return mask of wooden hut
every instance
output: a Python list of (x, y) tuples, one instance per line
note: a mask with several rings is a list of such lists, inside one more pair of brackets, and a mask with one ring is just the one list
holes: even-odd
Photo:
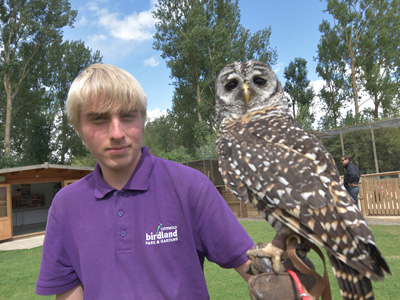
[(0, 169), (0, 241), (8, 239), (17, 236), (44, 231), (47, 219), (48, 210), (56, 193), (63, 187), (85, 176), (93, 171), (94, 168), (50, 164), (44, 163), (45, 164), (4, 169)]

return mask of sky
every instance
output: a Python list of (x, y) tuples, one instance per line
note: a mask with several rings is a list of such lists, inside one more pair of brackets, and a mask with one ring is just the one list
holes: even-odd
[[(161, 56), (161, 52), (153, 49), (155, 28), (151, 13), (154, 8), (155, 0), (70, 0), (72, 8), (78, 11), (74, 28), (64, 28), (64, 40), (81, 40), (93, 51), (99, 50), (103, 58), (103, 63), (115, 65), (128, 71), (139, 81), (148, 97), (148, 107), (149, 117), (153, 117), (166, 110), (172, 108), (173, 88), (171, 84), (170, 71), (166, 66), (166, 62)], [(326, 8), (326, 0), (239, 0), (239, 7), (241, 14), (241, 25), (253, 33), (267, 27), (271, 27), (272, 32), (269, 44), (278, 51), (277, 65), (271, 65), (284, 86), (285, 80), (283, 76), (284, 68), (298, 56), (307, 60), (308, 78), (316, 85), (321, 82), (315, 71), (316, 63), (313, 58), (317, 55), (317, 48), (321, 35), (318, 28), (324, 19), (329, 20), (329, 14), (323, 12)]]

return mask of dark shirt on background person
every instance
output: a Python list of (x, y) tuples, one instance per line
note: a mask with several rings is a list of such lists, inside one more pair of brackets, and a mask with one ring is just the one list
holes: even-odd
[(356, 166), (351, 160), (351, 156), (347, 154), (343, 156), (341, 160), (342, 164), (345, 169), (344, 182), (344, 186), (348, 192), (354, 200), (357, 207), (359, 208), (358, 200), (359, 186), (358, 186), (361, 174), (359, 170)]

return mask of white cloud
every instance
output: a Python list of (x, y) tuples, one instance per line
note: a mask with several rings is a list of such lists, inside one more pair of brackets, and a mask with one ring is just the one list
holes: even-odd
[(315, 120), (315, 121), (313, 125), (316, 129), (318, 127), (318, 123), (321, 119), (325, 113), (323, 109), (324, 104), (320, 101), (319, 94), (321, 90), (326, 83), (325, 80), (320, 79), (320, 80), (311, 81), (310, 84), (316, 96), (313, 102), (312, 108), (311, 108), (314, 114)]
[(75, 24), (76, 27), (83, 26), (87, 25), (88, 23), (88, 21), (86, 17), (84, 15), (81, 19), (80, 17), (80, 21), (79, 19)]
[[(319, 93), (326, 83), (324, 79), (318, 79), (320, 80), (311, 81), (310, 84), (313, 88), (316, 96), (314, 100), (312, 109), (314, 113), (315, 118), (315, 122), (313, 125), (316, 129), (318, 126), (318, 121), (320, 121), (326, 112), (324, 110), (326, 105), (319, 97)], [(351, 111), (352, 114), (354, 114), (354, 99), (350, 98), (347, 103), (346, 101), (340, 109), (339, 113), (341, 117), (345, 117), (348, 111)], [(367, 94), (360, 90), (359, 95), (360, 99), (359, 102), (360, 112), (362, 109), (360, 108), (373, 108), (372, 102), (368, 102), (369, 99)]]
[(110, 12), (106, 9), (100, 9), (96, 6), (92, 6), (91, 9), (96, 11), (99, 16), (99, 23), (102, 27), (106, 28), (111, 35), (116, 38), (126, 41), (143, 41), (152, 39), (153, 35), (154, 27), (154, 21), (150, 10), (137, 13), (135, 12), (130, 15), (122, 16), (119, 14)]
[(160, 111), (160, 110), (161, 109), (157, 108), (151, 111), (148, 110), (147, 113), (147, 121), (150, 122), (162, 116), (166, 116), (168, 114), (167, 110)]
[(319, 94), (319, 92), (320, 92), (322, 88), (325, 84), (326, 83), (325, 80), (321, 79), (319, 80), (311, 81), (310, 84), (313, 89), (315, 94)]
[(150, 57), (151, 58), (145, 60), (144, 63), (145, 66), (155, 67), (159, 65), (159, 61), (157, 61), (157, 59), (154, 56)]
[(97, 41), (106, 40), (107, 38), (106, 36), (101, 34), (102, 35), (95, 35), (88, 37), (93, 41)]
[(152, 10), (156, 9), (155, 8), (155, 5), (158, 4), (158, 0), (150, 0), (151, 6), (152, 6)]
[(277, 74), (284, 68), (284, 64), (282, 63), (277, 63), (279, 64), (275, 65), (273, 71)]

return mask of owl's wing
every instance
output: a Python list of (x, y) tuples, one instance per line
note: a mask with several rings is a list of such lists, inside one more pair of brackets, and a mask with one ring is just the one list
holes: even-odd
[(342, 261), (365, 274), (370, 274), (372, 279), (380, 279), (384, 276), (381, 267), (376, 267), (378, 259), (381, 264), (381, 255), (370, 257), (371, 248), (376, 249), (373, 237), (364, 219), (341, 184), (336, 166), (331, 156), (324, 148), (317, 138), (298, 127), (290, 116), (284, 115), (270, 107), (246, 114), (241, 118), (227, 120), (222, 123), (217, 141), (220, 170), (228, 187), (242, 200), (250, 200), (269, 222), (271, 217), (278, 220), (305, 238), (325, 248)]
[[(246, 200), (252, 197), (245, 194), (244, 190), (256, 195), (258, 200), (270, 204), (272, 208), (292, 209), (303, 203), (299, 200), (305, 198), (307, 205), (312, 209), (321, 209), (334, 200), (325, 198), (325, 191), (332, 180), (339, 183), (339, 176), (333, 160), (317, 139), (307, 133), (296, 125), (292, 118), (284, 117), (278, 112), (267, 108), (247, 114), (241, 118), (226, 120), (221, 126), (217, 142), (217, 146), (220, 168), (226, 183), (241, 200)], [(315, 189), (322, 184), (326, 188), (323, 190)], [(328, 165), (335, 168), (329, 169)], [(339, 186), (338, 190), (343, 191)]]

